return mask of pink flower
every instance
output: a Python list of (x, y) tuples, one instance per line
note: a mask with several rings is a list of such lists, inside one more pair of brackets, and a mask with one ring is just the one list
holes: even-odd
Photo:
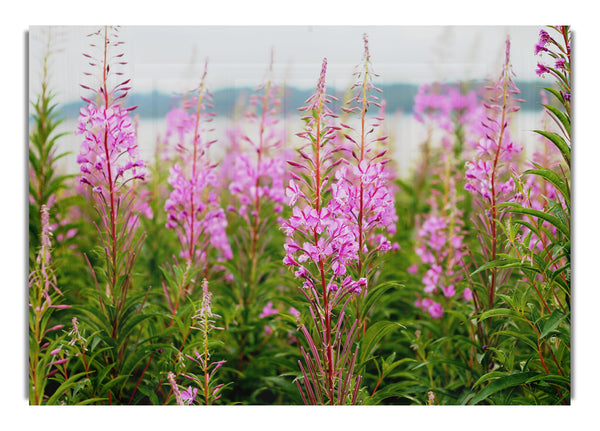
[(131, 179), (144, 179), (144, 163), (137, 159), (138, 153), (135, 132), (129, 116), (129, 109), (123, 109), (118, 103), (108, 107), (89, 104), (81, 109), (78, 126), (77, 133), (83, 135), (84, 140), (81, 146), (81, 151), (77, 159), (82, 174), (81, 181), (92, 186), (95, 192), (108, 195), (111, 187), (118, 189)]
[(181, 391), (181, 399), (185, 404), (190, 405), (195, 401), (198, 392), (198, 388), (192, 388), (190, 385), (187, 390), (185, 390)]
[(467, 287), (468, 288), (465, 288), (463, 293), (463, 297), (466, 301), (470, 301), (473, 300), (473, 295), (471, 289)]
[(431, 316), (431, 317), (435, 319), (444, 317), (443, 316), (443, 307), (438, 303), (432, 301), (432, 302), (428, 307), (427, 309)]
[(289, 198), (290, 199), (288, 203), (290, 206), (294, 206), (298, 199), (301, 195), (301, 191), (297, 184), (291, 179), (289, 182), (289, 185), (286, 189), (286, 194)]
[(269, 301), (265, 307), (263, 309), (260, 315), (259, 316), (261, 319), (278, 313), (278, 310), (273, 307), (273, 305), (272, 301)]
[(168, 182), (172, 189), (164, 207), (167, 214), (166, 228), (175, 229), (181, 245), (181, 257), (192, 262), (197, 266), (208, 265), (207, 254), (210, 245), (219, 253), (218, 259), (231, 259), (233, 255), (226, 233), (227, 221), (224, 210), (220, 206), (219, 199), (215, 190), (219, 185), (214, 165), (208, 159), (207, 151), (214, 142), (205, 137), (209, 131), (206, 125), (212, 121), (213, 114), (209, 110), (212, 95), (205, 89), (204, 82), (207, 71), (206, 65), (201, 85), (196, 95), (185, 101), (167, 115), (168, 131), (167, 136), (175, 136), (177, 140), (175, 146), (181, 159), (171, 167)]
[(514, 183), (511, 179), (504, 181), (499, 181), (502, 175), (506, 176), (512, 162), (520, 151), (521, 147), (512, 141), (509, 132), (510, 113), (516, 112), (519, 108), (516, 103), (523, 101), (514, 97), (519, 91), (512, 79), (513, 74), (510, 62), (510, 42), (507, 38), (506, 45), (506, 56), (502, 72), (495, 85), (488, 88), (492, 93), (487, 104), (487, 114), (483, 123), (486, 130), (483, 138), (478, 142), (476, 150), (476, 157), (466, 163), (466, 180), (465, 189), (494, 205), (502, 198), (504, 198), (514, 190)]
[(547, 66), (541, 63), (538, 63), (537, 65), (536, 74), (542, 76), (545, 74), (550, 72), (550, 71), (547, 67)]

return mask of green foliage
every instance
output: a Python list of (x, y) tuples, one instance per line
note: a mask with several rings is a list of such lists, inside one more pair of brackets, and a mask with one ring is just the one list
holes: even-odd
[[(321, 336), (310, 324), (312, 316), (295, 276), (282, 265), (284, 237), (278, 219), (285, 216), (266, 203), (246, 219), (236, 211), (227, 211), (228, 231), (234, 258), (213, 263), (209, 268), (191, 267), (178, 258), (179, 244), (172, 230), (165, 229), (168, 167), (156, 153), (146, 182), (136, 186), (135, 194), (146, 198), (153, 216), (140, 218), (140, 232), (114, 263), (106, 261), (106, 246), (98, 241), (99, 216), (85, 198), (70, 192), (70, 177), (57, 171), (60, 115), (52, 93), (45, 88), (32, 107), (33, 126), (30, 138), (30, 270), (34, 275), (29, 302), (40, 302), (40, 268), (36, 262), (41, 228), (38, 209), (54, 195), (57, 201), (51, 213), (59, 235), (76, 228), (77, 239), (65, 239), (53, 248), (53, 263), (46, 274), (65, 293), (50, 292), (51, 303), (72, 305), (69, 309), (38, 314), (29, 308), (29, 395), (31, 404), (164, 405), (178, 403), (177, 391), (199, 388), (195, 404), (265, 405), (305, 403), (297, 387), (308, 378), (298, 366), (307, 362), (300, 348), (310, 351), (303, 328), (315, 339)], [(401, 246), (381, 257), (375, 253), (365, 256), (364, 264), (373, 267), (366, 294), (354, 297), (346, 304), (344, 325), (354, 328), (349, 342), (340, 344), (342, 375), (352, 366), (359, 380), (338, 380), (346, 399), (355, 395), (362, 405), (539, 405), (569, 404), (571, 395), (571, 113), (564, 87), (546, 89), (557, 103), (543, 105), (558, 129), (536, 131), (549, 146), (556, 147), (562, 160), (559, 166), (535, 166), (514, 175), (524, 199), (497, 205), (498, 249), (494, 260), (480, 247), (492, 241), (492, 234), (470, 220), (475, 210), (463, 183), (456, 182), (457, 206), (463, 219), (466, 250), (464, 276), (456, 283), (457, 292), (469, 287), (475, 299), (438, 297), (444, 308), (444, 316), (435, 320), (413, 304), (423, 293), (422, 276), (407, 269), (420, 261), (415, 249), (419, 219), (433, 210), (432, 197), (444, 195), (444, 187), (433, 176), (435, 164), (443, 152), (432, 140), (423, 143), (419, 166), (407, 177), (396, 180), (397, 232), (391, 240)], [(556, 191), (554, 197), (543, 196), (543, 208), (532, 208), (520, 174)], [(199, 329), (203, 278), (208, 280), (212, 297), (212, 329)], [(457, 130), (453, 143), (453, 169), (464, 175), (465, 130)], [(223, 188), (219, 199), (236, 207), (230, 190)], [(490, 278), (497, 275), (495, 295), (489, 302)], [(118, 228), (126, 229), (126, 220), (119, 220)], [(175, 388), (169, 380), (170, 372), (175, 376)]]

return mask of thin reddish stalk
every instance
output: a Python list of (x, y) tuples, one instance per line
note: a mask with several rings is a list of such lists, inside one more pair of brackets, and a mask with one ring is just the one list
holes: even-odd
[[(331, 343), (331, 311), (329, 305), (326, 279), (323, 260), (320, 255), (319, 260), (319, 268), (321, 279), (324, 304), (326, 335), (325, 344), (326, 350), (327, 374), (330, 403), (332, 406), (334, 403), (333, 373), (333, 355)], [(322, 100), (318, 105), (316, 128), (315, 157), (315, 182), (316, 198), (315, 207), (318, 214), (320, 214), (321, 188), (320, 163), (321, 129), (321, 108)], [(315, 227), (314, 234), (315, 245), (317, 245), (319, 238)]]
[[(111, 282), (111, 286), (113, 299), (115, 299), (115, 290), (117, 282), (117, 242), (116, 223), (115, 192), (112, 175), (112, 170), (108, 145), (108, 130), (105, 124), (103, 143), (107, 165), (107, 170), (110, 202), (109, 200), (110, 220), (110, 257), (112, 265)], [(109, 106), (109, 99), (107, 87), (107, 70), (108, 66), (107, 62), (108, 42), (108, 29), (105, 25), (104, 31), (103, 74), (103, 94), (105, 109), (108, 110)], [(123, 298), (119, 297), (119, 302), (116, 304), (117, 310), (113, 324), (112, 336), (115, 340), (118, 323), (118, 312)], [(125, 288), (122, 293), (126, 292)]]
[(138, 380), (130, 398), (128, 402), (128, 405), (130, 405), (141, 382), (150, 364), (154, 354), (154, 351), (150, 356), (147, 363)]
[[(492, 169), (491, 186), (492, 201), (491, 210), (492, 215), (491, 219), (492, 237), (492, 261), (496, 260), (497, 248), (497, 207), (495, 178), (504, 131), (506, 127), (507, 91), (508, 83), (505, 81), (503, 85), (501, 124), (497, 142), (497, 146)], [(492, 276), (489, 294), (489, 307), (493, 308), (497, 270), (497, 268), (491, 268)]]
[[(201, 112), (204, 93), (204, 77), (199, 90), (197, 109), (196, 107), (196, 113), (193, 143), (193, 151), (192, 172), (191, 181), (195, 184), (197, 180), (196, 170), (197, 168), (197, 160), (198, 134), (198, 130), (201, 117)], [(192, 191), (190, 198), (190, 233), (189, 256), (189, 261), (191, 262), (195, 253), (194, 232), (194, 223), (196, 215), (194, 208), (195, 205), (194, 200), (194, 194)], [(205, 74), (206, 76), (206, 69)]]

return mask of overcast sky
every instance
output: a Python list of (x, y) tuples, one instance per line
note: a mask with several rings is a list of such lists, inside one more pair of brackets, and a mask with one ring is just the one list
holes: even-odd
[[(422, 83), (443, 80), (496, 77), (499, 73), (507, 34), (511, 39), (512, 63), (518, 79), (534, 80), (537, 58), (532, 54), (541, 27), (535, 26), (293, 26), (127, 26), (121, 27), (120, 38), (124, 43), (125, 58), (128, 62), (126, 72), (132, 79), (132, 91), (144, 92), (156, 89), (169, 93), (186, 91), (197, 86), (206, 59), (208, 59), (208, 83), (213, 90), (225, 86), (256, 86), (261, 83), (273, 49), (275, 81), (309, 89), (315, 86), (323, 57), (328, 59), (327, 86), (343, 88), (351, 83), (353, 67), (361, 61), (363, 50), (362, 34), (367, 33), (372, 61), (380, 84), (396, 82)], [(53, 26), (51, 31), (56, 49), (51, 65), (52, 83), (62, 100), (74, 100), (84, 93), (77, 85), (83, 81), (83, 72), (88, 69), (82, 53), (89, 51), (90, 38), (85, 36), (98, 28), (79, 26)], [(40, 63), (45, 47), (47, 27), (33, 26), (29, 28), (30, 90), (32, 95), (39, 89)]]

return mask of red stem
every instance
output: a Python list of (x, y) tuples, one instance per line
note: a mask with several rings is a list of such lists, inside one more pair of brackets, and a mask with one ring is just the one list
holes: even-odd
[[(497, 246), (497, 213), (496, 184), (496, 173), (503, 136), (506, 127), (507, 93), (507, 88), (508, 84), (505, 79), (503, 86), (501, 123), (499, 134), (497, 141), (497, 147), (492, 169), (491, 184), (492, 203), (491, 208), (492, 248), (492, 261), (496, 260)], [(497, 270), (497, 268), (491, 268), (492, 276), (489, 294), (489, 307), (493, 308)]]
[(131, 396), (128, 402), (128, 405), (130, 405), (138, 388), (138, 387), (142, 380), (150, 364), (154, 354), (154, 351), (150, 356), (147, 363), (138, 380)]
[[(107, 165), (108, 182), (110, 199), (110, 208), (111, 250), (112, 271), (111, 278), (111, 284), (113, 299), (115, 298), (115, 290), (117, 282), (117, 246), (115, 196), (115, 192), (112, 175), (112, 170), (108, 145), (108, 131), (105, 124), (104, 132), (103, 143)], [(105, 110), (109, 109), (109, 99), (107, 87), (107, 70), (108, 66), (107, 62), (108, 40), (107, 28), (105, 25), (104, 34), (104, 48), (103, 71), (103, 93)], [(117, 311), (113, 325), (112, 337), (116, 340), (116, 334), (118, 323), (118, 314), (123, 298), (119, 297), (119, 303), (115, 304), (117, 307)], [(126, 293), (125, 288), (122, 293)]]
[[(329, 305), (327, 287), (325, 275), (324, 264), (321, 255), (319, 255), (319, 269), (321, 277), (322, 290), (324, 305), (326, 332), (325, 346), (326, 350), (326, 359), (328, 371), (328, 383), (330, 403), (332, 406), (334, 403), (333, 371), (333, 356), (331, 342), (331, 312)], [(321, 107), (322, 101), (319, 102), (317, 114), (315, 152), (315, 182), (316, 198), (315, 207), (318, 214), (320, 214), (321, 188), (320, 163), (321, 129)], [(319, 238), (315, 227), (314, 234), (315, 245), (317, 247)]]

